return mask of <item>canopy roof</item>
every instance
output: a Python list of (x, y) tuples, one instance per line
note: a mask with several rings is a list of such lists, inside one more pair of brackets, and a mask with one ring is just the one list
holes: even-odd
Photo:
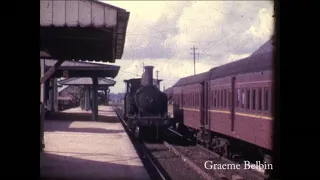
[[(121, 59), (123, 52), (128, 21), (130, 13), (125, 10), (99, 1), (93, 0), (40, 0), (40, 51), (45, 52), (55, 59), (70, 60), (87, 60), (92, 61), (94, 60), (108, 62), (115, 62), (115, 59)], [(40, 52), (40, 58), (44, 58)]]
[[(104, 64), (93, 63), (80, 61), (64, 61), (60, 67), (58, 68), (54, 74), (55, 77), (63, 77), (65, 71), (68, 75), (68, 79), (70, 77), (90, 77), (94, 76), (103, 77), (108, 77), (115, 78), (118, 74), (120, 68), (119, 66)], [(45, 59), (45, 66), (46, 70), (47, 70), (55, 64), (57, 60), (51, 60)]]

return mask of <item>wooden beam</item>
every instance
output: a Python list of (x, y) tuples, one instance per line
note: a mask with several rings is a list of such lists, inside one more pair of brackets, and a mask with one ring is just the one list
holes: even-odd
[(45, 72), (44, 76), (40, 78), (40, 85), (47, 81), (48, 79), (52, 77), (55, 72), (61, 65), (65, 60), (58, 60), (49, 70)]

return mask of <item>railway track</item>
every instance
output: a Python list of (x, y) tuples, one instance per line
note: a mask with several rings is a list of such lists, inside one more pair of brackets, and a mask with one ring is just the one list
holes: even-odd
[[(178, 174), (182, 172), (181, 164), (177, 165), (178, 159), (182, 160), (182, 164), (189, 166), (184, 169), (190, 169), (198, 175), (188, 175), (188, 179), (195, 179), (216, 180), (220, 179), (227, 180), (262, 180), (266, 178), (263, 173), (249, 169), (244, 169), (244, 165), (230, 160), (215, 153), (198, 144), (194, 145), (190, 139), (186, 139), (180, 134), (172, 129), (168, 129), (167, 134), (169, 138), (162, 143), (148, 143), (144, 142), (145, 148), (147, 148), (146, 151), (153, 152), (157, 151), (158, 153), (153, 153), (153, 157), (161, 161), (161, 158), (170, 158), (172, 164), (168, 161), (161, 164), (166, 164), (165, 166), (171, 168), (166, 168), (166, 171), (172, 171), (178, 167), (179, 167), (180, 171)], [(175, 174), (173, 178), (169, 176), (166, 178), (176, 179), (180, 179), (183, 177), (176, 176), (177, 172), (172, 172), (168, 174)], [(227, 168), (223, 168), (224, 163), (227, 167)], [(190, 172), (192, 171), (184, 170), (186, 172)], [(163, 153), (158, 154), (161, 150)], [(222, 168), (217, 167), (213, 167), (216, 165)], [(171, 151), (169, 153), (165, 151)], [(232, 167), (228, 169), (228, 166)], [(167, 177), (164, 174), (163, 177)]]
[(200, 175), (196, 172), (190, 167), (176, 154), (171, 152), (165, 144), (157, 142), (142, 142), (137, 140), (134, 136), (134, 132), (130, 132), (126, 125), (126, 123), (123, 119), (121, 115), (122, 109), (120, 108), (114, 107), (115, 111), (122, 123), (129, 136), (141, 159), (144, 165), (152, 180), (178, 180), (182, 179), (199, 180), (207, 180)]
[[(175, 149), (176, 153), (181, 154), (181, 158), (186, 158), (191, 162), (192, 166), (196, 166), (205, 172), (201, 174), (206, 174), (215, 179), (234, 180), (262, 180), (267, 178), (263, 173), (252, 169), (246, 169), (243, 163), (235, 162), (219, 155), (216, 153), (198, 144), (189, 146), (181, 146), (173, 144), (170, 144), (171, 148)], [(171, 129), (168, 130), (172, 133), (182, 138), (182, 135)], [(190, 142), (190, 144), (193, 144), (191, 140), (184, 138), (185, 140)], [(225, 168), (222, 168), (224, 164)]]

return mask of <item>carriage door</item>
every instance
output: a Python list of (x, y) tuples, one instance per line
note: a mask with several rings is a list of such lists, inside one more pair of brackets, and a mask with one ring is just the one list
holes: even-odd
[(236, 81), (235, 77), (232, 77), (231, 84), (231, 130), (233, 133), (234, 129), (235, 113), (235, 106), (237, 105), (236, 102), (236, 96), (237, 98), (236, 93), (237, 93), (235, 87), (235, 79)]
[(204, 95), (203, 93), (204, 99), (204, 106), (203, 110), (204, 118), (205, 125), (205, 129), (209, 129), (210, 127), (208, 112), (209, 100), (209, 89), (208, 82), (205, 82), (204, 85)]
[(201, 117), (200, 123), (200, 127), (207, 127), (208, 124), (207, 119), (206, 111), (207, 105), (207, 99), (205, 95), (207, 93), (207, 89), (206, 86), (207, 88), (206, 82), (203, 82), (202, 81), (200, 90), (201, 96), (200, 113), (200, 119)]

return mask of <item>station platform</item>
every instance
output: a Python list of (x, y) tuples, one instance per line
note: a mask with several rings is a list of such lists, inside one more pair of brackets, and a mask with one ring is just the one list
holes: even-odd
[(44, 122), (44, 135), (45, 149), (40, 155), (40, 175), (42, 179), (88, 179), (93, 180), (97, 179), (124, 180), (149, 180), (150, 178), (141, 161), (135, 149), (122, 125), (118, 119), (112, 107), (108, 106), (99, 106), (99, 122), (90, 121), (91, 117), (91, 111), (86, 112), (78, 108), (69, 109), (63, 112), (52, 114)]

